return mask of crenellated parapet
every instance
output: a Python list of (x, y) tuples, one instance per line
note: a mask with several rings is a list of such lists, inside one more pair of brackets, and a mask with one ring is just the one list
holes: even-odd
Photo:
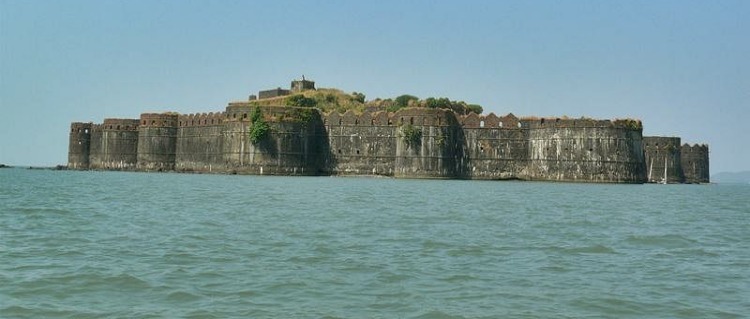
[(115, 131), (137, 131), (140, 121), (137, 119), (131, 119), (109, 118), (105, 118), (102, 124), (102, 130)]
[(554, 128), (619, 128), (637, 130), (642, 130), (642, 121), (635, 119), (617, 119), (613, 120), (605, 119), (598, 119), (582, 118), (574, 119), (563, 117), (544, 118), (532, 117), (525, 117), (520, 120), (522, 127), (531, 129)]
[(177, 122), (178, 127), (192, 127), (199, 126), (197, 127), (207, 126), (222, 125), (226, 120), (226, 113), (222, 112), (217, 112), (215, 113), (211, 112), (209, 113), (205, 113), (183, 114), (178, 115)]
[(486, 115), (479, 115), (475, 113), (469, 113), (469, 114), (458, 117), (461, 124), (464, 128), (476, 128), (499, 129), (512, 129), (521, 128), (519, 119), (514, 114), (510, 113), (505, 116), (498, 116), (493, 113), (490, 113)]
[(169, 127), (170, 128), (177, 127), (178, 123), (178, 113), (169, 112), (167, 113), (142, 113), (140, 116), (140, 126), (144, 127), (153, 128)]

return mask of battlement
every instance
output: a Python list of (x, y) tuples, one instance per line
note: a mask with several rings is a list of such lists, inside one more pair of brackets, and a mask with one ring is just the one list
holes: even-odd
[(208, 126), (221, 125), (226, 119), (226, 112), (217, 112), (215, 113), (211, 112), (209, 113), (180, 114), (178, 117), (178, 126), (181, 127), (204, 126)]
[(140, 120), (136, 119), (124, 119), (112, 118), (108, 118), (103, 120), (102, 128), (103, 130), (126, 131), (136, 131), (138, 128)]
[(690, 153), (708, 153), (708, 145), (706, 144), (690, 144), (686, 143), (681, 146), (681, 149), (683, 154)]
[(492, 128), (499, 129), (497, 128), (508, 129), (521, 128), (519, 119), (511, 113), (505, 116), (499, 117), (493, 113), (486, 115), (479, 115), (475, 113), (470, 113), (459, 117), (459, 121), (464, 128)]
[(669, 137), (647, 136), (643, 136), (644, 147), (647, 151), (652, 150), (670, 150), (672, 151), (680, 149), (681, 143), (681, 138), (677, 137)]
[(272, 122), (281, 122), (286, 120), (297, 121), (303, 112), (318, 112), (317, 109), (312, 108), (285, 106), (260, 106), (250, 102), (230, 102), (224, 113), (224, 122), (233, 122), (238, 121), (243, 122), (250, 121), (250, 117), (256, 108), (259, 108), (264, 119), (264, 120)]
[(142, 113), (140, 116), (140, 126), (147, 127), (176, 127), (178, 124), (178, 113)]
[(94, 123), (88, 122), (89, 123), (78, 122), (74, 122), (72, 123), (71, 124), (71, 133), (80, 133), (89, 134), (91, 131), (93, 124)]
[(598, 119), (582, 118), (574, 119), (563, 117), (543, 118), (535, 117), (525, 117), (520, 120), (522, 127), (531, 129), (550, 128), (623, 128), (637, 130), (642, 130), (642, 121), (635, 119), (617, 119), (613, 120), (605, 119)]

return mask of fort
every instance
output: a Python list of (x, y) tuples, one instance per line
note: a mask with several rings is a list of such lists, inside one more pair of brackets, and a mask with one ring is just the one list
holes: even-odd
[(70, 129), (68, 169), (159, 171), (273, 175), (377, 175), (407, 178), (555, 181), (617, 183), (709, 183), (708, 145), (681, 145), (679, 137), (644, 137), (642, 122), (630, 119), (617, 120), (517, 117), (511, 113), (501, 116), (491, 113), (484, 115), (469, 112), (463, 115), (446, 108), (407, 107), (392, 111), (371, 106), (363, 110), (327, 111), (320, 108), (288, 105), (288, 97), (315, 89), (315, 83), (304, 79), (292, 82), (289, 90), (279, 88), (260, 92), (241, 102), (230, 102), (223, 112), (192, 114), (164, 113), (144, 113), (137, 119), (106, 119), (100, 124), (73, 122)]

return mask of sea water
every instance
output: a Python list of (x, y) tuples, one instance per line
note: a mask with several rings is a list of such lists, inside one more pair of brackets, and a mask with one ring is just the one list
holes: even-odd
[(0, 171), (0, 318), (583, 318), (741, 318), (750, 315), (750, 185), (630, 185), (323, 177), (281, 177), (4, 169)]

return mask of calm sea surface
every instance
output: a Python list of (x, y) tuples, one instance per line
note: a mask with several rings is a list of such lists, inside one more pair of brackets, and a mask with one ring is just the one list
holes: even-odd
[(747, 318), (750, 313), (750, 185), (606, 185), (551, 183), (457, 181), (319, 177), (277, 177), (1, 169), (0, 174), (0, 318), (582, 318)]

